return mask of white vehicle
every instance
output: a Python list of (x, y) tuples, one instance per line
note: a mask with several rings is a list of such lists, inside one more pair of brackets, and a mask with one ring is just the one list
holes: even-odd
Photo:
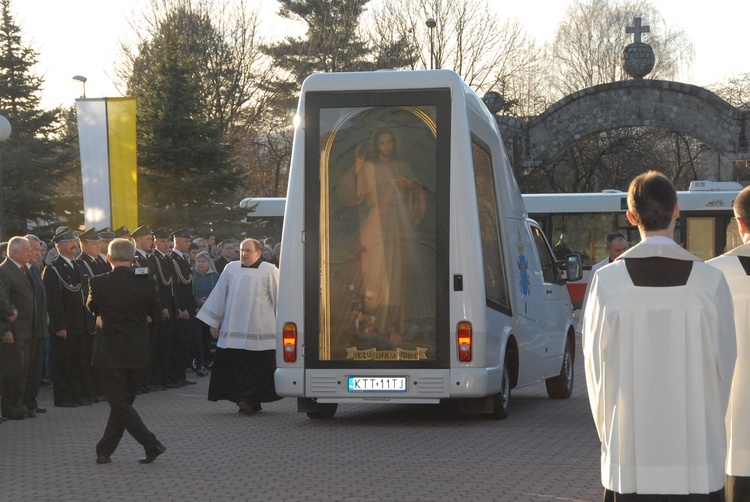
[[(574, 307), (580, 309), (588, 280), (591, 267), (607, 256), (603, 240), (609, 232), (620, 231), (625, 235), (630, 246), (637, 244), (640, 240), (638, 229), (629, 223), (625, 215), (627, 208), (627, 193), (614, 190), (609, 190), (603, 193), (572, 193), (524, 194), (523, 197), (529, 216), (539, 223), (545, 233), (554, 242), (562, 235), (570, 251), (581, 256), (584, 272), (583, 280), (567, 284)], [(743, 185), (731, 182), (692, 181), (689, 191), (678, 191), (680, 214), (675, 230), (675, 240), (683, 247), (704, 260), (708, 260), (720, 255), (742, 243), (733, 214), (733, 203)]]
[(438, 404), (441, 400), (457, 400), (461, 410), (505, 419), (509, 411), (511, 389), (546, 381), (549, 396), (566, 399), (572, 393), (575, 344), (572, 309), (565, 282), (580, 277), (580, 257), (572, 256), (558, 263), (540, 227), (528, 217), (493, 118), (476, 94), (451, 70), (399, 72), (393, 71), (317, 74), (304, 81), (298, 107), (282, 241), (278, 309), (276, 390), (281, 396), (298, 397), (298, 410), (313, 418), (333, 417), (339, 403), (361, 402)]

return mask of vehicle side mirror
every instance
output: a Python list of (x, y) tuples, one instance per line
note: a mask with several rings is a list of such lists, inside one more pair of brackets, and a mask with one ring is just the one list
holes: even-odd
[(576, 254), (566, 255), (566, 259), (561, 262), (562, 282), (573, 282), (582, 279), (582, 261), (580, 255)]

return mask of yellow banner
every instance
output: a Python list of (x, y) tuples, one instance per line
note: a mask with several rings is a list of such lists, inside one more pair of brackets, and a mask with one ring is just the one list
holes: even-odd
[(107, 98), (107, 118), (109, 153), (109, 168), (111, 219), (111, 227), (115, 229), (124, 225), (132, 230), (138, 226), (137, 169), (136, 126), (136, 98)]

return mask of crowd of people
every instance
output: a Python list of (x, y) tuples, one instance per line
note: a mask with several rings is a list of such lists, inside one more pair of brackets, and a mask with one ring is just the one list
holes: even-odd
[[(279, 247), (270, 240), (221, 241), (214, 251), (210, 240), (194, 238), (189, 230), (151, 229), (144, 224), (135, 230), (89, 229), (78, 235), (67, 227), (59, 228), (53, 239), (56, 257), (44, 256), (44, 243), (32, 235), (11, 238), (0, 268), (0, 359), (2, 378), (0, 404), (3, 419), (22, 420), (46, 412), (36, 400), (47, 366), (52, 379), (54, 406), (67, 407), (88, 406), (106, 396), (111, 416), (96, 449), (96, 462), (106, 465), (126, 429), (145, 448), (141, 463), (151, 463), (166, 450), (132, 408), (137, 392), (154, 392), (197, 383), (186, 378), (191, 366), (199, 377), (211, 374), (207, 399), (233, 401), (241, 414), (252, 415), (262, 410), (262, 404), (280, 399), (274, 388)], [(639, 231), (642, 241), (628, 250), (625, 236), (617, 232), (606, 236), (607, 258), (596, 265), (587, 294), (580, 328), (589, 402), (601, 444), (601, 473), (605, 501), (750, 501), (750, 401), (746, 396), (750, 378), (750, 186), (739, 193), (733, 207), (743, 245), (706, 263), (677, 245), (673, 238), (679, 210), (675, 188), (665, 175), (652, 171), (636, 177), (629, 188), (627, 218)], [(364, 334), (370, 330), (364, 313), (355, 324)], [(47, 365), (45, 340), (51, 341)]]
[[(17, 236), (0, 245), (3, 260), (0, 269), (0, 421), (34, 418), (48, 411), (38, 405), (37, 396), (40, 386), (51, 384), (54, 407), (85, 407), (108, 399), (102, 381), (102, 370), (91, 363), (96, 357), (96, 338), (102, 331), (101, 322), (97, 322), (97, 310), (88, 304), (92, 279), (112, 272), (109, 245), (114, 239), (130, 241), (135, 249), (130, 265), (136, 277), (150, 277), (159, 306), (158, 312), (148, 316), (149, 348), (141, 356), (147, 367), (137, 393), (155, 392), (196, 384), (186, 376), (192, 370), (198, 378), (208, 376), (214, 363), (216, 340), (208, 323), (196, 317), (221, 279), (222, 272), (229, 264), (240, 261), (240, 240), (226, 239), (217, 244), (213, 235), (207, 238), (193, 237), (188, 229), (171, 231), (163, 227), (152, 231), (146, 224), (130, 232), (126, 227), (76, 232), (67, 227), (57, 228), (50, 247), (35, 235)], [(280, 248), (270, 237), (262, 243), (252, 240), (258, 259), (277, 267)]]

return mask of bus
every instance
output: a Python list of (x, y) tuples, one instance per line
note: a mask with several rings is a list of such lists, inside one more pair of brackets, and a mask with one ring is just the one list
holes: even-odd
[[(630, 224), (626, 217), (627, 203), (627, 193), (615, 190), (608, 190), (602, 193), (574, 193), (524, 194), (523, 198), (530, 218), (538, 222), (555, 246), (560, 245), (581, 256), (584, 270), (583, 279), (567, 284), (575, 309), (581, 308), (591, 267), (606, 257), (604, 238), (609, 232), (620, 231), (625, 235), (630, 248), (641, 240), (637, 227)], [(704, 260), (708, 260), (720, 255), (742, 243), (733, 215), (733, 203), (743, 185), (731, 182), (692, 181), (689, 191), (678, 191), (680, 217), (676, 225), (674, 240), (684, 248)]]
[(550, 399), (567, 399), (573, 393), (575, 338), (573, 310), (565, 282), (581, 277), (580, 257), (574, 255), (558, 260), (540, 227), (528, 217), (495, 121), (480, 98), (454, 72), (447, 70), (316, 73), (303, 82), (296, 118), (283, 230), (277, 309), (276, 392), (281, 396), (297, 398), (298, 411), (316, 419), (333, 417), (340, 403), (436, 404), (452, 400), (460, 411), (501, 419), (508, 416), (511, 390), (544, 382)]
[(276, 243), (281, 241), (284, 214), (286, 202), (286, 198), (272, 197), (252, 197), (244, 198), (240, 203), (240, 207), (248, 211), (244, 220), (248, 225), (247, 234), (261, 240), (267, 237), (272, 237)]
[[(637, 228), (629, 223), (625, 215), (627, 207), (627, 193), (615, 190), (607, 190), (601, 193), (569, 193), (523, 194), (524, 203), (529, 216), (540, 224), (546, 236), (556, 244), (562, 239), (571, 252), (581, 256), (583, 264), (583, 277), (580, 281), (568, 282), (568, 289), (575, 308), (580, 309), (592, 266), (607, 256), (603, 239), (609, 232), (620, 231), (626, 236), (629, 248), (638, 243), (640, 238)], [(733, 215), (733, 202), (743, 185), (731, 182), (692, 181), (688, 191), (677, 192), (681, 211), (675, 230), (675, 240), (684, 248), (704, 260), (708, 260), (742, 244)], [(279, 239), (283, 221), (286, 198), (245, 198), (241, 203), (242, 208), (255, 207), (254, 211), (247, 214), (246, 221), (254, 224), (262, 233), (272, 229), (278, 233), (271, 235)]]

